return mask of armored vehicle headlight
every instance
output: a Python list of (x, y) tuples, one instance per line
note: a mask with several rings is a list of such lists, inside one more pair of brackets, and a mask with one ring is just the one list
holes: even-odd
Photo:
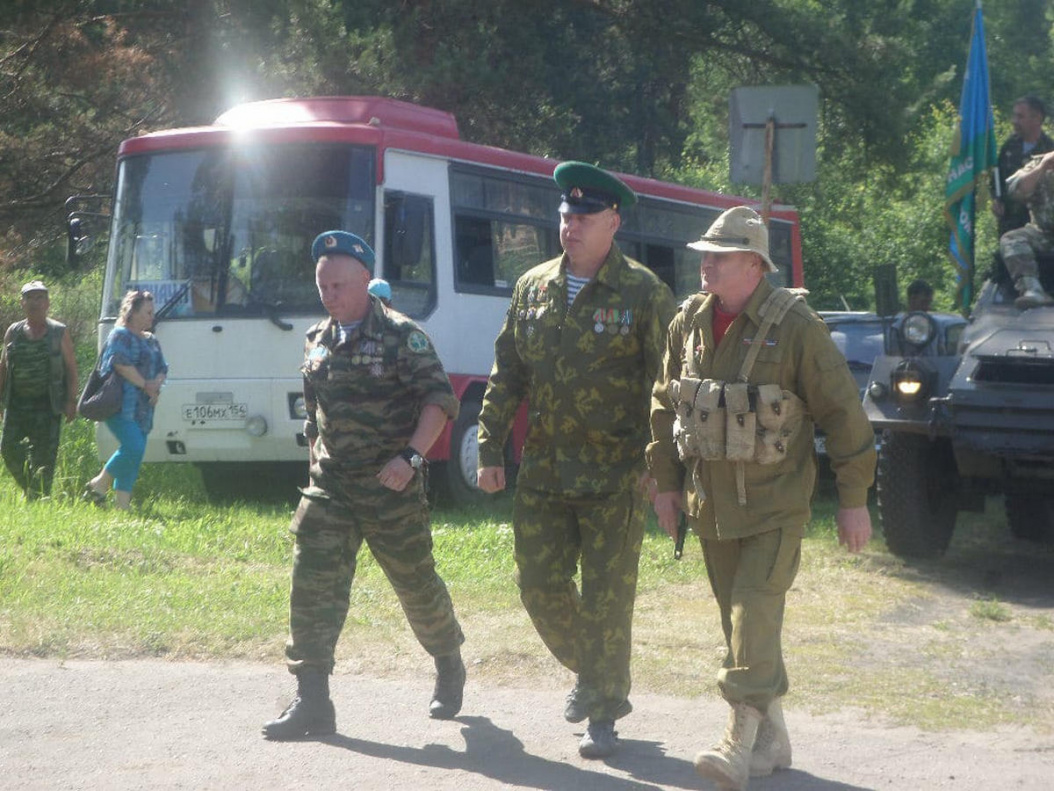
[(914, 347), (921, 348), (929, 344), (936, 335), (937, 329), (935, 321), (927, 314), (923, 312), (912, 312), (907, 315), (902, 323), (901, 332), (904, 341)]
[(916, 404), (926, 401), (930, 395), (931, 383), (933, 376), (931, 372), (915, 364), (912, 360), (908, 359), (898, 364), (891, 375), (891, 387), (895, 400), (903, 404)]

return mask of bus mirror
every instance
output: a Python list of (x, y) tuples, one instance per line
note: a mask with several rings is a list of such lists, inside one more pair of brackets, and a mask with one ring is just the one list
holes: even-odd
[(90, 226), (98, 219), (108, 219), (109, 215), (96, 211), (83, 211), (74, 209), (79, 204), (86, 203), (95, 206), (105, 200), (105, 196), (93, 195), (75, 195), (67, 199), (65, 204), (67, 209), (73, 209), (67, 215), (67, 240), (66, 257), (67, 265), (73, 269), (79, 268), (81, 261), (81, 257), (93, 247), (95, 239), (92, 235)]
[(80, 257), (82, 245), (86, 238), (81, 219), (72, 215), (67, 222), (67, 238), (66, 257), (67, 265), (72, 269), (78, 269), (81, 262)]
[(887, 264), (874, 267), (873, 275), (875, 291), (876, 314), (881, 317), (893, 316), (899, 312), (899, 301), (895, 265)]

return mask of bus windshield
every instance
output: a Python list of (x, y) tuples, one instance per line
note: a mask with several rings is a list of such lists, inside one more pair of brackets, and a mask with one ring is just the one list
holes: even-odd
[(124, 292), (133, 287), (153, 291), (157, 308), (167, 318), (202, 317), (222, 314), (265, 315), (277, 309), (286, 314), (322, 313), (309, 249), (316, 234), (335, 228), (350, 230), (373, 244), (375, 155), (370, 147), (314, 143), (193, 149), (135, 156), (123, 160), (119, 166), (110, 245), (105, 315), (115, 315)]

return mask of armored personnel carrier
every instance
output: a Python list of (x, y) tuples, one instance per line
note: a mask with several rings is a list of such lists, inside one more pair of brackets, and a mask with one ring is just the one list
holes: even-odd
[[(876, 359), (864, 397), (865, 410), (881, 438), (877, 482), (879, 515), (888, 547), (896, 555), (911, 558), (935, 558), (947, 550), (959, 510), (983, 510), (987, 495), (1003, 495), (1010, 530), (1017, 538), (1054, 542), (1054, 306), (1020, 310), (1014, 306), (1015, 292), (999, 260), (982, 289), (955, 348), (935, 342), (942, 329), (932, 314), (917, 312), (897, 317), (886, 336), (886, 353)], [(1054, 287), (1054, 262), (1045, 262), (1044, 287)]]

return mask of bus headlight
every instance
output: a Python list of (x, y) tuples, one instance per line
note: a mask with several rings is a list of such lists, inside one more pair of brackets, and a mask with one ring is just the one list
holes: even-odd
[(260, 437), (266, 434), (268, 427), (266, 419), (261, 415), (254, 415), (247, 418), (245, 425), (245, 431), (251, 436), (256, 437)]
[(289, 411), (291, 419), (303, 420), (307, 418), (306, 403), (303, 394), (295, 393), (289, 393)]

